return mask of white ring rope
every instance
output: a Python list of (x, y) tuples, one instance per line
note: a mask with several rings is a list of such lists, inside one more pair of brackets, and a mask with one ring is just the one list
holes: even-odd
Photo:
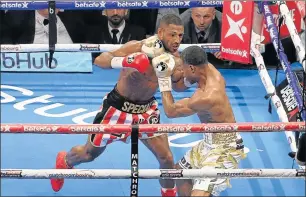
[[(271, 99), (278, 115), (281, 122), (289, 122), (286, 112), (280, 99), (276, 93), (276, 90), (266, 69), (264, 61), (262, 56), (258, 50), (254, 45), (255, 44), (251, 44), (251, 55), (254, 57), (258, 70), (261, 80), (266, 90), (267, 94), (271, 96)], [(285, 134), (291, 150), (293, 152), (297, 152), (296, 142), (295, 137), (292, 131), (285, 131)], [(305, 167), (299, 165), (300, 170), (301, 169), (305, 169)]]
[[(254, 178), (305, 178), (305, 171), (301, 170), (293, 169), (208, 169), (184, 169), (180, 170), (170, 169), (140, 169), (139, 171), (138, 178), (143, 179), (184, 179), (207, 178), (245, 178), (249, 179)], [(46, 179), (55, 178), (78, 179), (131, 179), (131, 170), (119, 169), (50, 169), (1, 169), (1, 178), (20, 179)]]
[[(266, 90), (267, 94), (271, 96), (271, 99), (273, 103), (281, 122), (289, 122), (288, 119), (286, 112), (284, 108), (280, 99), (276, 93), (276, 91), (271, 79), (266, 69), (264, 61), (262, 56), (260, 53), (252, 43), (251, 46), (251, 53), (253, 56), (255, 60), (258, 70), (261, 80)], [(291, 149), (294, 152), (298, 151), (297, 150), (295, 138), (292, 132), (286, 131), (285, 133)]]
[[(115, 50), (121, 47), (123, 45), (105, 44), (56, 44), (55, 47), (55, 51), (60, 52), (106, 52), (110, 51)], [(49, 45), (47, 44), (20, 44), (16, 45), (0, 45), (1, 49), (0, 47), (1, 52), (8, 52), (6, 53), (13, 52), (48, 52), (49, 50)], [(186, 48), (190, 46), (198, 46), (204, 49), (205, 51), (210, 52), (216, 52), (220, 51), (221, 43), (210, 43), (208, 44), (180, 44), (180, 46), (178, 50), (181, 52), (182, 51)], [(259, 48), (259, 52), (264, 52), (265, 48), (265, 47), (262, 43)]]
[(304, 59), (305, 57), (305, 45), (304, 47), (300, 37), (297, 32), (297, 30), (294, 23), (289, 10), (287, 6), (285, 1), (281, 0), (283, 1), (277, 1), (277, 4), (280, 5), (280, 11), (282, 15), (284, 18), (285, 23), (289, 31), (291, 38), (298, 53), (299, 60), (303, 67), (305, 72), (306, 72), (306, 60)]

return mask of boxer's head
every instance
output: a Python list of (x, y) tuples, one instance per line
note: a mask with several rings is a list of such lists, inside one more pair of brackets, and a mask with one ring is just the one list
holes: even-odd
[(107, 15), (108, 20), (112, 26), (116, 27), (120, 25), (122, 23), (126, 16), (128, 12), (128, 10), (126, 9), (106, 9), (105, 12), (106, 17)]
[(207, 55), (206, 53), (201, 47), (197, 46), (190, 46), (183, 50), (181, 54), (181, 58), (183, 62), (183, 65), (184, 75), (191, 84), (196, 83), (200, 80), (199, 79), (203, 73), (203, 69), (208, 65)]
[(169, 14), (162, 17), (157, 33), (158, 33), (158, 38), (162, 41), (165, 48), (165, 49), (171, 53), (175, 53), (178, 49), (182, 40), (184, 31), (184, 27), (181, 19), (177, 16), (173, 14)]
[(197, 8), (192, 8), (192, 12), (191, 16), (194, 23), (198, 30), (203, 31), (204, 31), (211, 25), (213, 20), (215, 17), (215, 12), (216, 14), (215, 8), (211, 7), (195, 7)]

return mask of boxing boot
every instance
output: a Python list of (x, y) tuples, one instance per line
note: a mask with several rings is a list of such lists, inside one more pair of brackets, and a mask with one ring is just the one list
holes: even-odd
[(169, 189), (168, 187), (167, 189), (163, 188), (161, 189), (161, 193), (162, 197), (175, 197), (177, 192), (176, 187)]
[[(67, 153), (65, 152), (59, 152), (56, 158), (56, 169), (72, 169), (72, 167), (68, 166), (66, 162), (66, 157)], [(64, 182), (64, 179), (51, 179), (51, 183), (52, 189), (56, 192), (60, 191), (63, 186)]]

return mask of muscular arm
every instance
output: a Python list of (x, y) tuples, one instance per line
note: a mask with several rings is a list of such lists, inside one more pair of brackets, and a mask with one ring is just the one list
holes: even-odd
[(94, 64), (102, 68), (107, 69), (111, 69), (111, 61), (113, 58), (114, 57), (124, 57), (132, 53), (139, 52), (141, 52), (142, 42), (143, 41), (131, 41), (129, 42), (128, 42), (118, 49), (115, 50), (110, 52), (106, 52), (102, 53), (95, 59)]
[(162, 101), (165, 113), (168, 118), (184, 117), (192, 115), (196, 113), (196, 111), (189, 108), (188, 106), (189, 98), (187, 98), (174, 102), (174, 99), (171, 92), (169, 91), (168, 91), (160, 93), (162, 94)]

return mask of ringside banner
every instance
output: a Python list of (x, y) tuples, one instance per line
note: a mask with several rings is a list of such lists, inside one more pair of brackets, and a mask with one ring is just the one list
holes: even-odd
[(221, 39), (221, 55), (224, 59), (245, 64), (252, 63), (252, 59), (250, 53), (250, 49), (252, 28), (254, 1), (224, 1), (223, 10), (222, 22), (223, 22), (222, 28)]
[(82, 53), (62, 52), (54, 53), (51, 68), (48, 67), (49, 57), (49, 52), (44, 52), (34, 53), (28, 52), (26, 53), (1, 53), (0, 56), (1, 72), (72, 72), (87, 73), (92, 72), (92, 58), (91, 53), (83, 52)]
[[(294, 23), (298, 33), (299, 33), (302, 31), (301, 16), (300, 12), (297, 6), (296, 2), (292, 1), (286, 1), (286, 4), (289, 10), (289, 16), (293, 18), (292, 19)], [(269, 7), (272, 13), (274, 21), (277, 27), (279, 26), (279, 21), (280, 13), (279, 6), (277, 5), (270, 5)], [(284, 20), (280, 26), (280, 38), (283, 38), (290, 37), (290, 34)], [(264, 39), (262, 43), (264, 44), (268, 44), (271, 43), (270, 33), (266, 27), (266, 24), (263, 24), (263, 37)]]

